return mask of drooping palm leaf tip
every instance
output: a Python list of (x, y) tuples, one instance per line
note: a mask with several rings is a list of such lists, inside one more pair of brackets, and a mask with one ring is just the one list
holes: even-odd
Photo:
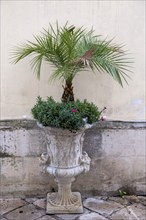
[(36, 42), (32, 42), (28, 41), (26, 44), (18, 46), (14, 49), (12, 58), (15, 64), (16, 63), (27, 56), (33, 55), (31, 64), (39, 79), (40, 75), (42, 61), (45, 60), (57, 68), (52, 74), (50, 78), (54, 80), (57, 79), (62, 80), (63, 86), (64, 92), (63, 90), (62, 101), (65, 102), (70, 101), (74, 101), (74, 95), (72, 82), (77, 73), (85, 69), (89, 68), (93, 71), (97, 70), (100, 72), (105, 72), (109, 74), (123, 87), (123, 81), (127, 82), (126, 78), (128, 77), (127, 72), (131, 70), (129, 70), (129, 66), (130, 60), (125, 56), (127, 55), (125, 51), (123, 51), (122, 46), (119, 46), (112, 44), (112, 40), (108, 41), (104, 40), (101, 40), (99, 35), (94, 35), (94, 30), (87, 31), (83, 27), (79, 28), (72, 26), (68, 27), (67, 22), (63, 27), (59, 27), (57, 22), (56, 28), (53, 28), (51, 23), (48, 30), (44, 30), (41, 36), (34, 36)]

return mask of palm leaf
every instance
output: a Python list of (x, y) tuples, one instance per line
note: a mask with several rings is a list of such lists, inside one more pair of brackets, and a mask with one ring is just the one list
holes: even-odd
[(74, 25), (68, 26), (68, 21), (63, 27), (59, 27), (58, 22), (56, 22), (56, 29), (50, 23), (48, 30), (44, 30), (41, 36), (34, 36), (35, 42), (28, 41), (28, 44), (18, 46), (13, 52), (12, 57), (13, 62), (16, 63), (28, 56), (33, 55), (31, 62), (32, 67), (39, 79), (40, 75), (42, 61), (45, 60), (57, 68), (51, 75), (51, 79), (57, 79), (66, 81), (71, 82), (77, 73), (85, 69), (91, 68), (92, 71), (105, 72), (109, 74), (123, 87), (123, 81), (127, 82), (128, 73), (130, 72), (129, 67), (130, 60), (126, 56), (126, 51), (124, 51), (122, 45), (118, 45), (112, 44), (113, 40), (101, 40), (101, 35), (94, 35), (93, 29), (87, 31), (83, 27), (77, 28)]

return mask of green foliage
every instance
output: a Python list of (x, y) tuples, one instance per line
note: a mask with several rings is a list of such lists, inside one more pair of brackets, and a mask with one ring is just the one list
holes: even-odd
[(124, 198), (125, 194), (126, 196), (127, 194), (125, 191), (119, 190), (120, 197), (123, 198)]
[(40, 97), (38, 97), (35, 105), (32, 109), (32, 113), (35, 119), (37, 119), (43, 126), (47, 126), (61, 128), (68, 129), (72, 131), (75, 131), (80, 129), (85, 125), (85, 121), (82, 119), (86, 118), (87, 119), (87, 123), (91, 124), (99, 120), (101, 113), (95, 105), (84, 100), (84, 102), (77, 100), (74, 102), (69, 102), (65, 103), (61, 102), (57, 102), (51, 97), (47, 97), (49, 98), (45, 101)]
[(39, 78), (40, 76), (41, 66), (43, 59), (57, 68), (51, 75), (51, 79), (57, 79), (62, 80), (66, 82), (72, 82), (77, 73), (85, 69), (89, 69), (89, 68), (93, 71), (97, 70), (100, 72), (105, 72), (109, 74), (123, 87), (123, 80), (127, 82), (127, 73), (129, 70), (129, 63), (131, 63), (127, 57), (127, 53), (123, 50), (123, 46), (118, 46), (112, 43), (112, 40), (102, 40), (100, 35), (95, 35), (93, 30), (88, 31), (82, 27), (78, 28), (74, 26), (70, 26), (66, 23), (63, 27), (59, 27), (57, 22), (55, 29), (50, 23), (49, 29), (44, 31), (40, 36), (34, 36), (35, 40), (33, 43), (29, 41), (25, 44), (23, 44), (15, 48), (12, 55), (12, 60), (16, 63), (27, 56), (31, 55), (32, 61), (32, 67)]
[(78, 100), (74, 103), (76, 107), (80, 113), (82, 117), (83, 118), (87, 118), (87, 123), (92, 124), (92, 123), (97, 121), (98, 118), (99, 120), (100, 114), (101, 113), (98, 109), (97, 106), (92, 103), (87, 102), (87, 100), (85, 100), (82, 102)]
[(39, 79), (40, 75), (42, 62), (43, 60), (54, 66), (55, 70), (49, 78), (56, 80), (57, 78), (65, 83), (64, 90), (61, 103), (55, 102), (50, 96), (45, 102), (39, 97), (36, 104), (32, 109), (32, 113), (35, 119), (36, 119), (45, 126), (59, 127), (71, 130), (77, 130), (84, 126), (86, 119), (89, 124), (96, 122), (99, 118), (102, 112), (98, 111), (98, 108), (92, 103), (88, 103), (85, 99), (83, 103), (78, 100), (74, 101), (74, 98), (72, 82), (77, 73), (89, 69), (93, 71), (98, 70), (98, 72), (104, 72), (109, 74), (123, 87), (123, 80), (127, 83), (127, 72), (129, 72), (129, 65), (130, 61), (127, 57), (127, 53), (123, 49), (123, 47), (112, 43), (112, 40), (102, 40), (100, 35), (95, 35), (93, 30), (88, 31), (82, 27), (68, 26), (67, 22), (63, 27), (59, 27), (57, 22), (55, 29), (50, 23), (49, 28), (40, 35), (34, 37), (34, 42), (27, 41), (27, 43), (16, 47), (13, 51), (12, 56), (13, 63), (16, 63), (28, 56), (32, 57), (32, 66)]

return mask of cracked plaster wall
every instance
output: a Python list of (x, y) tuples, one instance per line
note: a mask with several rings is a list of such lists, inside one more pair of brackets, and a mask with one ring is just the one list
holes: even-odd
[[(98, 123), (90, 129), (86, 131), (83, 150), (87, 152), (91, 158), (91, 170), (86, 174), (82, 174), (78, 176), (73, 184), (73, 190), (78, 190), (86, 194), (105, 195), (117, 195), (120, 188), (131, 194), (146, 194), (146, 163), (145, 140), (146, 124), (137, 122), (117, 122), (107, 121)], [(7, 195), (11, 194), (20, 195), (43, 195), (47, 192), (56, 190), (56, 184), (51, 176), (42, 172), (42, 166), (39, 159), (42, 152), (46, 152), (46, 147), (45, 136), (41, 129), (36, 126), (36, 122), (33, 120), (10, 120), (5, 121), (0, 121), (0, 156), (1, 182), (0, 180), (1, 188), (1, 195)]]

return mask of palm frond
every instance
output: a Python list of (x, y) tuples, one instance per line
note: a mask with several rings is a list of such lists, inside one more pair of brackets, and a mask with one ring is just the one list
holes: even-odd
[(123, 81), (127, 82), (128, 73), (130, 72), (129, 65), (132, 62), (125, 56), (127, 55), (125, 50), (123, 50), (123, 45), (118, 45), (112, 44), (113, 40), (101, 40), (101, 35), (95, 35), (93, 29), (89, 31), (82, 27), (77, 28), (73, 25), (69, 26), (67, 22), (63, 27), (59, 27), (58, 22), (56, 22), (56, 29), (50, 23), (48, 30), (44, 30), (41, 36), (35, 35), (34, 38), (35, 42), (28, 41), (28, 44), (18, 46), (13, 52), (12, 57), (13, 62), (16, 63), (28, 56), (33, 55), (31, 62), (32, 67), (39, 79), (40, 75), (42, 61), (45, 60), (57, 68), (51, 76), (51, 79), (56, 79), (63, 80), (71, 82), (77, 73), (85, 69), (91, 68), (92, 71), (105, 72), (109, 74), (123, 87)]
[(43, 58), (43, 54), (39, 54), (37, 55), (32, 59), (31, 64), (32, 68), (33, 68), (35, 74), (36, 72), (38, 79), (40, 79), (41, 66)]
[(15, 64), (26, 57), (34, 52), (35, 52), (35, 47), (30, 46), (32, 45), (26, 44), (24, 45), (20, 45), (18, 48), (18, 46), (14, 48), (12, 53), (11, 54), (11, 59), (12, 63), (16, 63)]

